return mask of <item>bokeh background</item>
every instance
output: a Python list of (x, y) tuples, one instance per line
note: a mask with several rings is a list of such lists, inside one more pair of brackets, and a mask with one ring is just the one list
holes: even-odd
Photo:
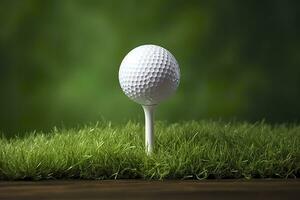
[(171, 121), (207, 119), (242, 120), (255, 121), (264, 119), (271, 123), (298, 122), (300, 118), (300, 9), (300, 1), (279, 0), (247, 1), (230, 0), (192, 1), (176, 0), (126, 1), (26, 0), (3, 1), (0, 4), (0, 131), (6, 134), (13, 134), (33, 130), (47, 130), (54, 126), (72, 127), (102, 119), (120, 123), (130, 120), (143, 120), (142, 108), (128, 99), (121, 91), (118, 81), (118, 68), (123, 57), (134, 47), (144, 44), (158, 44), (170, 50), (175, 56), (180, 64), (182, 77), (178, 92), (169, 100), (161, 104), (156, 114), (157, 119)]

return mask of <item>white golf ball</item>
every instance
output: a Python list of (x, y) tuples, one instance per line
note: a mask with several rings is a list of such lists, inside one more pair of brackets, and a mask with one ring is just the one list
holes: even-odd
[(167, 50), (159, 46), (155, 45), (142, 45), (131, 50), (125, 57), (122, 62), (120, 66), (119, 73), (119, 81), (122, 89), (127, 96), (134, 101), (140, 104), (145, 105), (155, 105), (167, 98), (174, 93), (177, 88), (179, 84), (180, 76), (180, 71), (179, 66), (174, 56)]

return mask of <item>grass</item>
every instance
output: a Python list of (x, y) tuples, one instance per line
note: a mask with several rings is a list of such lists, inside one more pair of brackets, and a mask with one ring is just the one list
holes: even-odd
[(143, 125), (131, 122), (125, 125), (119, 125), (113, 126), (109, 123), (99, 123), (75, 129), (55, 129), (49, 133), (31, 133), (24, 137), (18, 137), (9, 139), (2, 136), (0, 140), (0, 180), (31, 180), (54, 179), (170, 179), (245, 178), (295, 178), (300, 177), (300, 125), (281, 125), (271, 126), (263, 122), (251, 124), (234, 122), (230, 123), (209, 121), (191, 121), (172, 124), (161, 122), (156, 123), (155, 142), (155, 153), (151, 156), (147, 156), (144, 151), (144, 134)]

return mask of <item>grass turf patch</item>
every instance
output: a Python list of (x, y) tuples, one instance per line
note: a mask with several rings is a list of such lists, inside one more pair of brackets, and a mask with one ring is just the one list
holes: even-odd
[(55, 129), (49, 133), (32, 133), (25, 136), (8, 139), (3, 136), (0, 140), (0, 180), (30, 180), (53, 179), (134, 179), (138, 178), (145, 179), (193, 179), (222, 178), (293, 178), (300, 177), (300, 125), (280, 125), (272, 126), (262, 122), (253, 124), (234, 122), (230, 123), (209, 121), (191, 121), (171, 124), (160, 122), (155, 123), (155, 150), (153, 156), (147, 156), (144, 149), (144, 130), (142, 124), (130, 122), (125, 125), (119, 125), (113, 126), (109, 123), (99, 123), (76, 129)]

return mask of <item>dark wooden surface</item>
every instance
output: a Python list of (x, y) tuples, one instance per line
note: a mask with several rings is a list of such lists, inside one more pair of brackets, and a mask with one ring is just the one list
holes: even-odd
[(0, 182), (0, 200), (7, 200), (20, 199), (24, 200), (31, 199), (35, 200), (64, 199), (70, 199), (74, 200), (85, 199), (112, 199), (110, 200), (120, 199), (124, 200), (131, 199), (143, 199), (147, 200), (152, 199), (170, 199), (174, 200), (185, 199), (198, 199), (205, 200), (220, 199), (224, 200), (243, 199), (300, 199), (300, 180), (259, 180), (243, 181), (237, 180), (215, 181), (155, 181), (119, 180), (117, 181), (52, 181), (30, 182), (19, 181), (11, 182)]

